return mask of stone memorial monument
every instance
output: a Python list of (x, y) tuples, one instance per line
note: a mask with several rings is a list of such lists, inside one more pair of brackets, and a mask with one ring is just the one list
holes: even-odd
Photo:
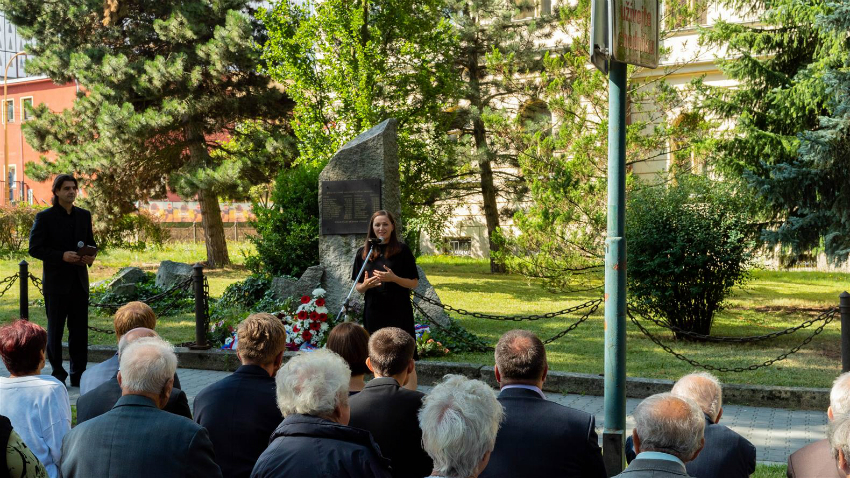
[[(370, 217), (376, 210), (387, 210), (395, 216), (399, 234), (403, 227), (401, 215), (397, 137), (397, 120), (388, 119), (345, 144), (331, 159), (319, 176), (320, 237), (319, 242), (320, 265), (311, 267), (299, 280), (288, 278), (276, 278), (273, 283), (274, 293), (281, 298), (296, 295), (307, 295), (312, 288), (320, 285), (327, 291), (326, 302), (331, 316), (336, 317), (353, 283), (351, 276), (355, 253), (364, 243)], [(427, 315), (441, 324), (447, 324), (448, 318), (439, 306), (415, 299)], [(420, 281), (416, 292), (439, 303), (439, 298), (427, 279), (423, 270), (419, 267)], [(362, 304), (363, 296), (354, 290), (351, 301)]]

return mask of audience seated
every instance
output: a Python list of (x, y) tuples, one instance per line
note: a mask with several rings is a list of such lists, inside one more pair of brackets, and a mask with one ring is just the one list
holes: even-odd
[(0, 355), (10, 374), (10, 378), (0, 377), (0, 414), (8, 418), (17, 433), (36, 458), (42, 463), (50, 478), (58, 478), (62, 441), (71, 428), (71, 411), (69, 397), (65, 385), (54, 377), (40, 374), (45, 364), (47, 333), (43, 328), (34, 323), (24, 320), (19, 320), (0, 328)]
[(843, 415), (834, 418), (830, 421), (828, 429), (828, 440), (832, 454), (837, 464), (837, 469), (840, 470), (840, 477), (845, 478), (850, 477), (850, 446), (850, 416)]
[(361, 325), (351, 322), (344, 322), (334, 327), (328, 336), (326, 344), (326, 348), (340, 355), (348, 364), (351, 371), (351, 377), (349, 385), (349, 395), (355, 395), (364, 389), (365, 383), (364, 377), (369, 370), (365, 363), (368, 356), (368, 345), (370, 337), (369, 332)]
[(526, 330), (514, 330), (506, 333), (500, 338), (495, 351), (495, 374), (501, 388), (498, 399), (505, 411), (505, 421), (499, 432), (489, 464), (482, 474), (482, 478), (505, 478), (522, 476), (596, 477), (607, 478), (595, 427), (595, 419), (593, 415), (546, 400), (542, 390), (548, 371), (548, 367), (544, 345), (536, 335)]
[(685, 464), (698, 456), (705, 443), (704, 435), (705, 419), (698, 405), (690, 399), (676, 396), (670, 393), (661, 393), (646, 398), (636, 408), (633, 415), (635, 426), (632, 435), (636, 457), (618, 477), (635, 478), (689, 477)]
[[(838, 461), (827, 438), (808, 445), (798, 450), (788, 457), (787, 476), (791, 478), (820, 477), (827, 478), (846, 476), (839, 468)], [(850, 413), (850, 372), (842, 374), (835, 379), (830, 394), (830, 404), (827, 410), (828, 421), (833, 422), (837, 417)]]
[(10, 421), (7, 417), (0, 415), (0, 445), (5, 446), (5, 452), (0, 448), (0, 477), (17, 478), (45, 478), (48, 476), (44, 467), (14, 430)]
[(305, 478), (334, 477), (374, 477), (379, 478), (390, 477), (389, 460), (383, 456), (368, 431), (347, 426), (349, 421), (348, 386), (351, 372), (342, 357), (328, 350), (323, 349), (295, 356), (281, 368), (276, 377), (278, 406), (285, 418), (272, 435), (272, 440), (257, 462), (251, 474), (252, 478), (293, 477)]
[[(150, 306), (142, 302), (132, 301), (119, 308), (114, 315), (113, 322), (116, 340), (119, 344), (123, 335), (136, 328), (145, 328), (153, 330), (156, 326), (156, 315)], [(80, 382), (80, 395), (86, 394), (103, 383), (115, 378), (119, 364), (118, 351), (115, 355), (109, 359), (93, 366), (83, 372)], [(180, 381), (175, 374), (174, 388), (180, 388)]]
[[(87, 393), (79, 397), (76, 404), (77, 410), (77, 425), (105, 413), (112, 409), (122, 396), (122, 389), (118, 381), (117, 374)], [(168, 401), (164, 408), (165, 411), (191, 419), (192, 417), (186, 394), (177, 387), (173, 388)], [(126, 332), (119, 343), (118, 353), (119, 357), (129, 344), (146, 337), (158, 337), (157, 333), (151, 329), (139, 327)]]
[(486, 468), (494, 448), (499, 427), (504, 417), (504, 411), (492, 389), (481, 381), (468, 379), (462, 376), (450, 374), (426, 396), (419, 417), (423, 446), (435, 465), (432, 476), (443, 478), (476, 478)]
[(369, 430), (379, 446), (382, 454), (391, 460), (393, 478), (423, 477), (431, 473), (434, 464), (422, 447), (422, 436), (417, 416), (425, 395), (421, 392), (403, 388), (415, 366), (414, 357), (415, 341), (410, 334), (399, 328), (387, 327), (375, 332), (369, 340), (367, 364), (375, 378), (367, 383), (362, 391), (350, 398), (351, 416), (349, 426)]
[(202, 390), (194, 400), (195, 421), (208, 430), (216, 455), (216, 461), (221, 468), (223, 477), (249, 477), (258, 458), (268, 445), (270, 436), (283, 419), (276, 403), (275, 382), (274, 375), (281, 368), (286, 342), (286, 333), (283, 323), (273, 315), (266, 313), (257, 313), (248, 317), (238, 325), (237, 356), (242, 364), (234, 373)]
[(66, 435), (62, 449), (61, 471), (64, 478), (116, 477), (131, 478), (221, 477), (220, 469), (214, 460), (214, 452), (206, 430), (190, 420), (161, 410), (166, 404), (172, 391), (177, 358), (171, 345), (159, 338), (145, 337), (130, 343), (120, 354), (118, 379), (123, 395), (113, 409), (102, 415), (78, 425)]

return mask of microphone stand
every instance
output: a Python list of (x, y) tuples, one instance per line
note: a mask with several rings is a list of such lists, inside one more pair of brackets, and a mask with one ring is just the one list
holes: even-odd
[(335, 320), (338, 323), (340, 317), (347, 309), (350, 298), (361, 278), (365, 270), (366, 266), (371, 259), (375, 246), (382, 242), (374, 242), (370, 241), (371, 245), (367, 258), (364, 262), (359, 272), (357, 277), (354, 282)]

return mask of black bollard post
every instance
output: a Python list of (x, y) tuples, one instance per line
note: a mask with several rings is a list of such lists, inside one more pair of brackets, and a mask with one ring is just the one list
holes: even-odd
[(842, 373), (850, 371), (850, 293), (845, 291), (839, 295), (839, 307), (841, 322), (841, 344), (842, 366)]
[(28, 289), (29, 281), (28, 264), (26, 260), (22, 260), (19, 264), (19, 285), (20, 289), (19, 306), (19, 315), (21, 319), (28, 320)]
[(195, 333), (196, 337), (195, 344), (190, 348), (200, 350), (209, 349), (210, 347), (207, 341), (206, 318), (206, 312), (204, 293), (204, 284), (203, 265), (197, 262), (193, 267), (193, 280), (195, 308)]

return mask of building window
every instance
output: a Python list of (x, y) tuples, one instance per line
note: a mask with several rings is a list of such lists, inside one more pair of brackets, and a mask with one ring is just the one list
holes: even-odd
[(534, 100), (525, 104), (520, 111), (520, 117), (522, 121), (524, 129), (529, 132), (542, 130), (545, 136), (550, 136), (552, 132), (553, 119), (552, 114), (545, 102), (541, 100)]
[(33, 107), (33, 100), (32, 96), (27, 98), (22, 98), (21, 101), (22, 117), (22, 121), (26, 121), (32, 119), (33, 115), (31, 111)]
[(8, 171), (8, 185), (9, 189), (8, 192), (8, 198), (13, 201), (15, 200), (15, 196), (17, 187), (16, 178), (16, 165), (10, 165)]
[(27, 189), (27, 201), (31, 206), (34, 202), (34, 197), (33, 190), (31, 189)]
[(666, 23), (671, 30), (688, 28), (707, 23), (708, 0), (665, 0), (665, 11)]
[(516, 11), (513, 20), (523, 20), (523, 19), (539, 17), (546, 15), (550, 15), (552, 12), (552, 0), (514, 0), (516, 7)]
[(447, 249), (448, 254), (459, 256), (471, 256), (471, 249), (472, 241), (470, 237), (453, 237), (451, 238), (446, 238), (448, 248)]
[(7, 100), (6, 105), (6, 118), (7, 122), (11, 123), (15, 121), (14, 114), (14, 100)]

